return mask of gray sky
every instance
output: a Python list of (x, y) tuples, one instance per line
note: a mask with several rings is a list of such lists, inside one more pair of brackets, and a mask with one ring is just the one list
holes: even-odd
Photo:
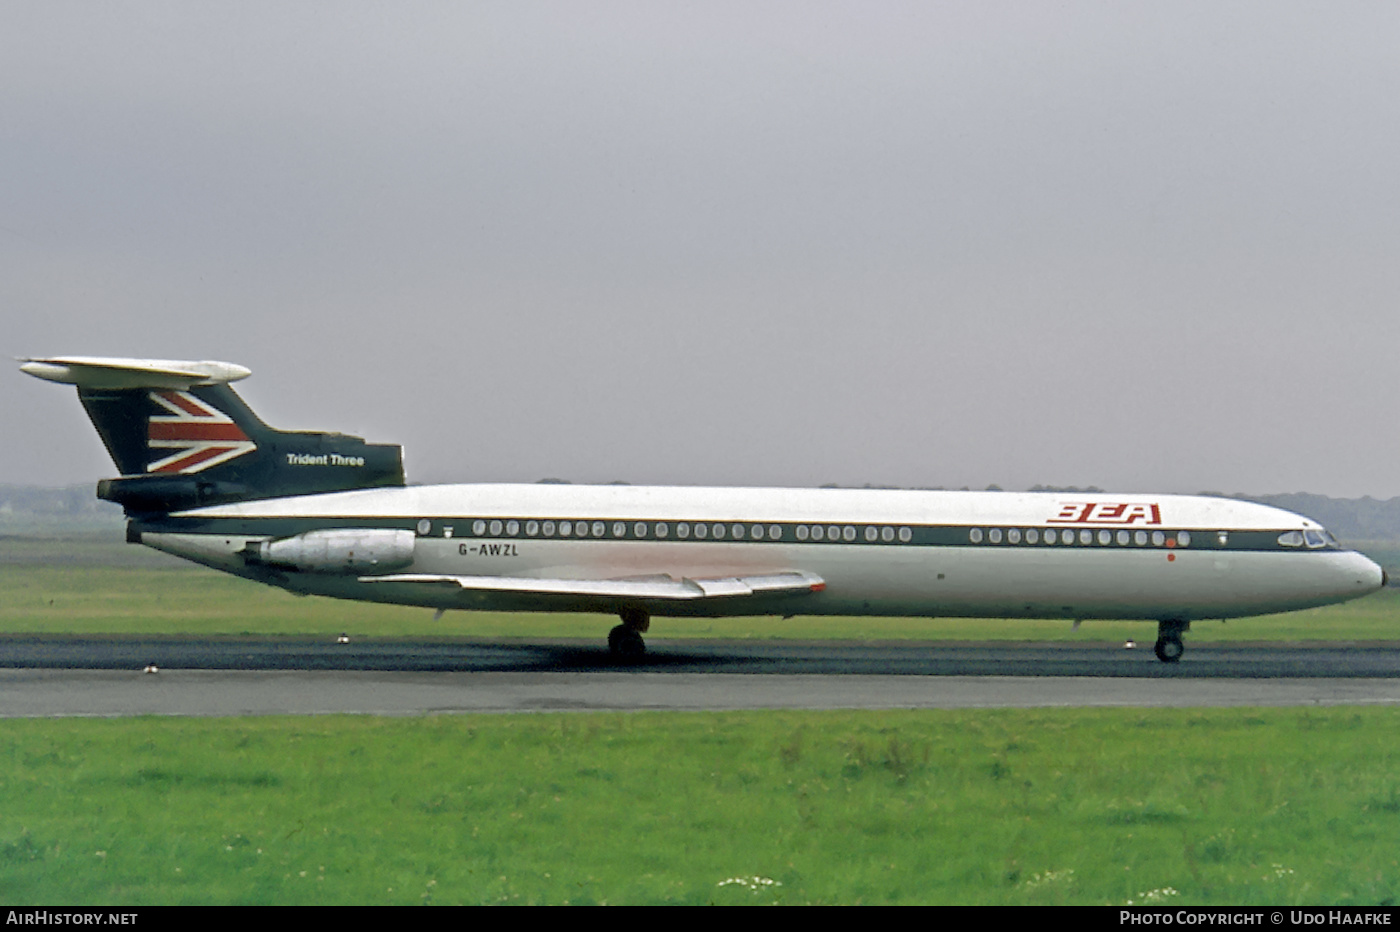
[[(614, 480), (686, 484), (1097, 485), (1112, 489), (1400, 495), (1397, 344), (1400, 339), (1400, 5), (1385, 3), (283, 3), (0, 3), (0, 353), (222, 358), (254, 369), (238, 389), (273, 426), (343, 430), (405, 445), (411, 480)], [(0, 379), (0, 482), (69, 484), (114, 473), (72, 392), (24, 377), (13, 365)]]

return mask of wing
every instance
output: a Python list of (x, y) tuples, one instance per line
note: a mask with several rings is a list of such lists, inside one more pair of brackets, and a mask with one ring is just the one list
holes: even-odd
[(360, 582), (378, 584), (401, 584), (436, 587), (452, 591), (543, 599), (597, 601), (608, 606), (620, 601), (653, 602), (696, 601), (743, 598), (748, 596), (817, 593), (825, 588), (825, 581), (814, 574), (803, 572), (785, 572), (777, 574), (718, 578), (675, 578), (668, 575), (600, 580), (495, 576), (416, 574), (394, 574), (359, 577)]

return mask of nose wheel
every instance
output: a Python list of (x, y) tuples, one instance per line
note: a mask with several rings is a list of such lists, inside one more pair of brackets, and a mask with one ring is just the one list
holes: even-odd
[(1158, 636), (1153, 652), (1162, 663), (1175, 663), (1179, 661), (1184, 652), (1184, 644), (1182, 638), (1182, 634), (1189, 629), (1189, 622), (1178, 620), (1161, 620), (1159, 624)]
[(636, 661), (646, 655), (646, 646), (642, 634), (649, 629), (650, 617), (646, 611), (639, 609), (626, 609), (619, 613), (622, 623), (616, 626), (609, 632), (608, 643), (611, 654), (617, 659), (625, 661)]

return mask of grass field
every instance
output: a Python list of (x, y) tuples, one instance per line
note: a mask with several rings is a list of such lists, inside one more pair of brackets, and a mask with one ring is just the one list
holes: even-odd
[(678, 713), (229, 720), (3, 721), (0, 733), (0, 899), (11, 904), (334, 903), (555, 903), (1391, 904), (1400, 888), (1400, 716), (1387, 709), (1312, 710), (1040, 710), (690, 714)]

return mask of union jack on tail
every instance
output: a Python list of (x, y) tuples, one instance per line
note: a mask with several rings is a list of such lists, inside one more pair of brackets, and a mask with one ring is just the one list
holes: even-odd
[(256, 450), (258, 446), (228, 416), (188, 392), (167, 390), (149, 392), (149, 399), (166, 414), (152, 414), (148, 419), (148, 447), (152, 456), (156, 456), (158, 451), (174, 451), (149, 462), (146, 472), (189, 474), (199, 472)]

